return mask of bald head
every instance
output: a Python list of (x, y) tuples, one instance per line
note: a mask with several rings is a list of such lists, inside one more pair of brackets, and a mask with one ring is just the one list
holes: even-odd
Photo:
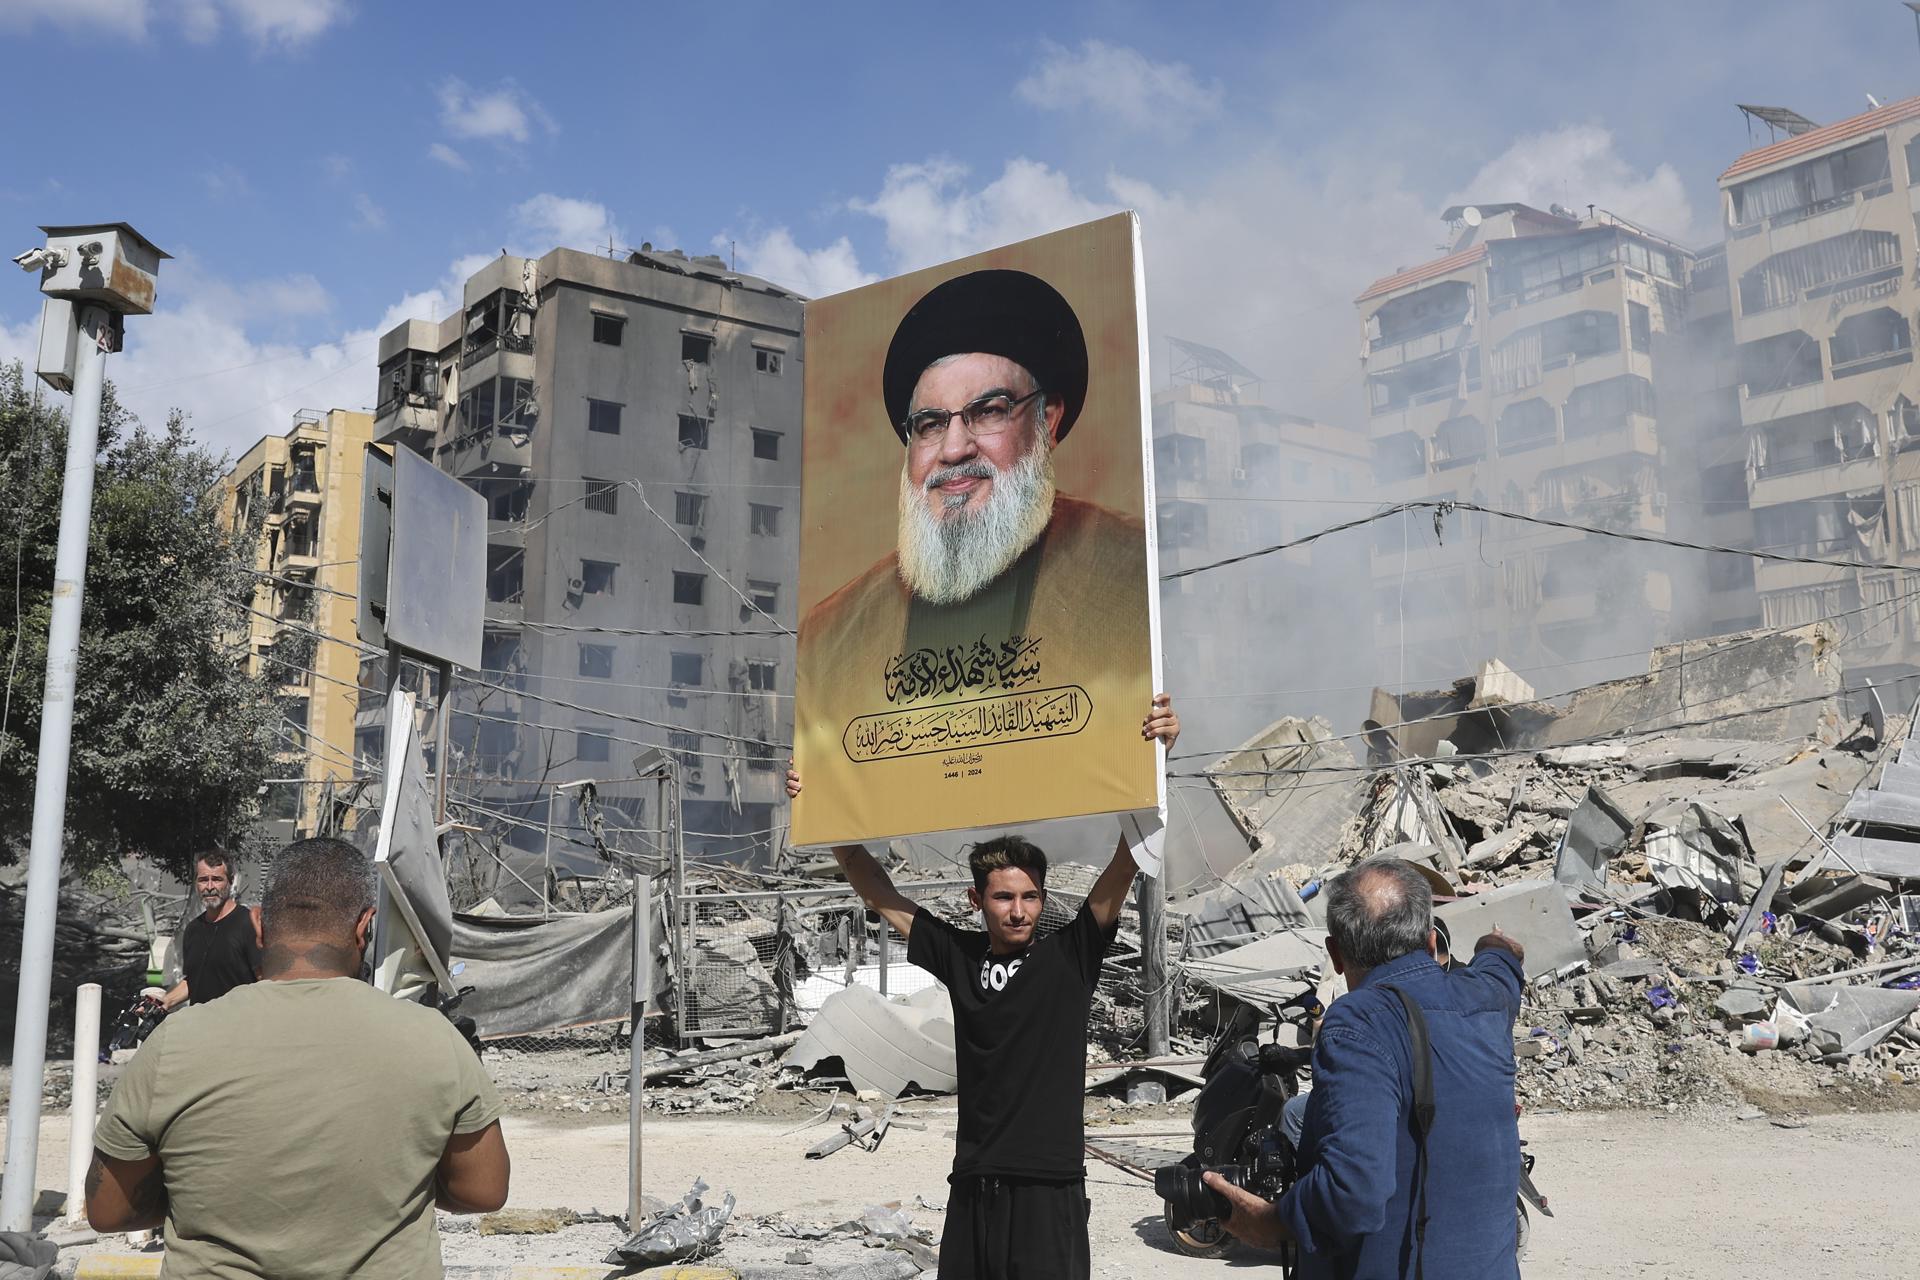
[(1347, 965), (1365, 972), (1404, 955), (1427, 950), (1432, 923), (1432, 890), (1427, 880), (1410, 863), (1398, 858), (1378, 856), (1362, 861), (1328, 883), (1327, 922), (1330, 937)]

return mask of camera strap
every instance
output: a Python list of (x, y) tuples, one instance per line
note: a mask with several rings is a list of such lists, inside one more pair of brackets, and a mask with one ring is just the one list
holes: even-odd
[(1435, 1117), (1435, 1105), (1430, 1038), (1422, 1010), (1407, 992), (1395, 986), (1383, 984), (1385, 990), (1391, 991), (1400, 1001), (1406, 1017), (1412, 1054), (1413, 1118), (1416, 1137), (1416, 1176), (1418, 1187), (1416, 1191), (1414, 1269), (1415, 1280), (1423, 1280), (1424, 1237), (1428, 1221), (1427, 1204), (1427, 1139)]

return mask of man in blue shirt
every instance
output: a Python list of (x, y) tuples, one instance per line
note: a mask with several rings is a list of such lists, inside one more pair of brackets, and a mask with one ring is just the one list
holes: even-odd
[[(1302, 1279), (1372, 1280), (1420, 1275), (1425, 1280), (1518, 1280), (1516, 1206), (1521, 1161), (1516, 1121), (1512, 1033), (1523, 985), (1522, 947), (1497, 929), (1478, 941), (1472, 962), (1449, 973), (1432, 959), (1432, 890), (1418, 871), (1400, 859), (1372, 857), (1331, 881), (1327, 891), (1328, 952), (1350, 991), (1331, 1005), (1314, 1043), (1313, 1078), (1298, 1154), (1299, 1180), (1276, 1202), (1268, 1203), (1208, 1173), (1204, 1180), (1232, 1205), (1225, 1228), (1247, 1243), (1270, 1248), (1289, 1240), (1298, 1244)], [(1425, 1230), (1416, 1229), (1422, 1204), (1413, 1095), (1413, 1052), (1407, 1018), (1395, 987), (1421, 1008), (1430, 1038), (1435, 1115), (1426, 1145)]]

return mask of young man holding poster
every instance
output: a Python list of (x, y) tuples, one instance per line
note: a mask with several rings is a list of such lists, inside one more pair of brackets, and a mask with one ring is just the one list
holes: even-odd
[[(955, 1022), (959, 1112), (956, 1150), (939, 1269), (941, 1280), (998, 1280), (1019, 1275), (1083, 1278), (1091, 1274), (1083, 1142), (1086, 1027), (1094, 987), (1137, 868), (1125, 837), (1070, 924), (1036, 942), (1035, 928), (1044, 903), (1047, 860), (1043, 852), (1019, 836), (1003, 836), (977, 844), (969, 858), (974, 884), (968, 902), (982, 913), (985, 932), (959, 930), (904, 897), (863, 845), (837, 846), (833, 855), (863, 902), (908, 940), (910, 961), (938, 977), (951, 996)], [(1180, 725), (1167, 694), (1157, 694), (1141, 727), (1142, 739), (1174, 745)], [(788, 794), (800, 795), (801, 777), (789, 770)]]

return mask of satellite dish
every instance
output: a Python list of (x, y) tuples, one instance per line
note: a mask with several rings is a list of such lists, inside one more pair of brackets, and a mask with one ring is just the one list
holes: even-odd
[(1483, 221), (1481, 210), (1474, 206), (1467, 206), (1462, 213), (1462, 220), (1469, 227), (1478, 227)]

